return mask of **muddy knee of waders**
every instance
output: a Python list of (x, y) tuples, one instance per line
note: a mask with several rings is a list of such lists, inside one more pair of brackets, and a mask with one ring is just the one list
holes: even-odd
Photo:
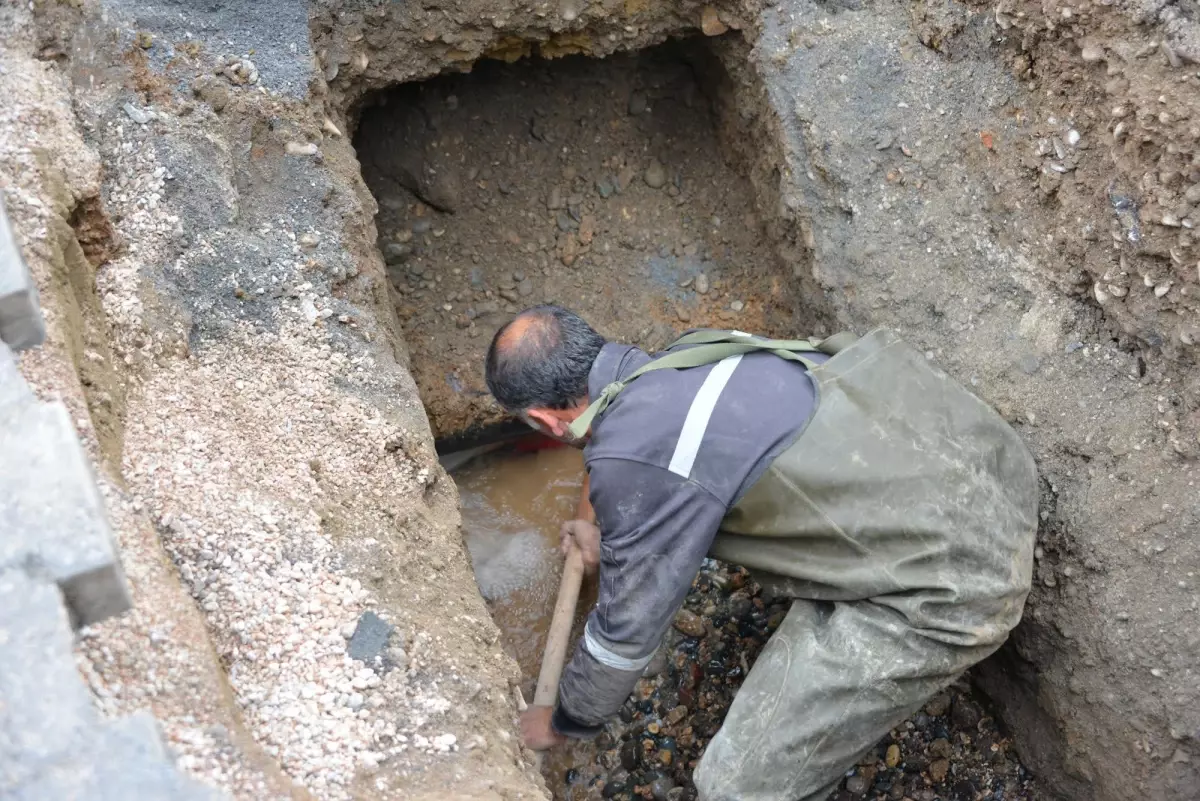
[(693, 777), (702, 801), (823, 801), (847, 770), (893, 728), (918, 710), (929, 698), (946, 687), (961, 671), (994, 650), (995, 645), (963, 646), (941, 642), (912, 627), (901, 613), (871, 601), (829, 603), (798, 599), (768, 643), (738, 693), (720, 730), (710, 743)]

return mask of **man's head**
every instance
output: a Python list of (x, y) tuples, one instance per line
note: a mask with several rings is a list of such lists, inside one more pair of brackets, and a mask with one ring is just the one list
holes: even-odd
[(525, 310), (498, 330), (490, 346), (486, 361), (486, 381), (493, 395), (506, 410), (519, 415), (532, 425), (559, 439), (577, 444), (567, 431), (567, 426), (581, 414), (588, 404), (588, 375), (594, 362), (605, 342), (604, 338), (573, 312), (557, 306), (545, 305)]

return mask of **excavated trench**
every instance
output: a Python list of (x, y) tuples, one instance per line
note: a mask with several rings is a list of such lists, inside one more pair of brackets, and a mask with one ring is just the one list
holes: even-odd
[[(378, 240), (415, 377), (443, 458), (459, 486), (465, 540), (481, 591), (523, 673), (525, 697), (531, 697), (558, 582), (557, 531), (577, 502), (583, 464), (575, 451), (512, 446), (524, 429), (505, 419), (487, 393), (481, 368), (493, 330), (524, 307), (554, 302), (577, 310), (607, 336), (656, 351), (690, 326), (734, 327), (774, 335), (827, 334), (823, 300), (805, 284), (797, 223), (779, 216), (777, 150), (759, 85), (744, 64), (745, 43), (725, 37), (675, 40), (647, 50), (596, 59), (574, 56), (556, 60), (480, 61), (469, 71), (369, 94), (356, 110), (355, 145), (366, 181), (378, 202)], [(616, 722), (599, 739), (563, 750), (546, 761), (544, 773), (556, 798), (694, 799), (691, 772), (763, 644), (786, 612), (786, 603), (764, 600), (743, 570), (708, 561), (684, 607), (706, 624), (706, 635), (673, 628)], [(1011, 799), (1034, 798), (1032, 783), (982, 701), (962, 682), (896, 730), (849, 775), (838, 797)], [(595, 594), (585, 585), (581, 619)]]

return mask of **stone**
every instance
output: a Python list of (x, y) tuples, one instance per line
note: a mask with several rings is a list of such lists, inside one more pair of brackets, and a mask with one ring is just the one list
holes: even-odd
[(562, 195), (562, 190), (558, 187), (554, 187), (550, 192), (548, 197), (547, 204), (547, 209), (554, 211), (564, 208), (564, 203)]
[(894, 768), (899, 764), (901, 756), (899, 746), (895, 744), (890, 744), (887, 749), (885, 756), (885, 763), (888, 768)]
[(929, 768), (929, 774), (934, 783), (941, 783), (946, 779), (950, 766), (949, 760), (944, 758), (931, 761)]
[(303, 156), (316, 156), (319, 152), (319, 147), (314, 143), (288, 142), (285, 146), (285, 152), (290, 155)]
[(611, 176), (605, 176), (596, 181), (596, 190), (602, 199), (607, 199), (615, 193), (617, 188), (615, 179)]
[(643, 179), (648, 186), (654, 189), (662, 188), (666, 183), (667, 178), (665, 168), (660, 161), (654, 158), (644, 172)]
[(527, 278), (520, 281), (517, 287), (518, 294), (522, 297), (527, 297), (533, 293), (534, 289), (532, 280)]
[(931, 756), (936, 757), (949, 758), (951, 751), (949, 741), (943, 736), (932, 741), (929, 746), (928, 752)]
[(646, 93), (637, 89), (630, 96), (628, 107), (628, 112), (630, 116), (638, 116), (646, 113), (649, 109), (648, 99)]
[(846, 782), (846, 790), (853, 795), (862, 795), (866, 792), (868, 785), (866, 779), (861, 775), (857, 774), (848, 778)]
[(667, 801), (670, 791), (675, 789), (675, 782), (666, 776), (661, 776), (651, 782), (650, 789), (651, 794), (656, 801)]
[(706, 631), (703, 619), (698, 615), (686, 609), (681, 609), (677, 614), (674, 621), (674, 627), (685, 635), (692, 637), (703, 637)]
[(708, 37), (719, 36), (725, 33), (729, 30), (728, 26), (720, 20), (718, 12), (716, 8), (712, 6), (705, 6), (701, 12), (701, 30)]
[(0, 341), (7, 343), (13, 350), (22, 350), (40, 345), (45, 339), (45, 327), (39, 304), (37, 290), (18, 248), (6, 215), (2, 198), (0, 198)]
[(695, 288), (696, 292), (702, 295), (707, 294), (710, 288), (710, 281), (706, 274), (702, 273), (695, 278)]
[(152, 111), (138, 107), (130, 103), (124, 103), (123, 109), (128, 117), (137, 124), (141, 125), (145, 125), (156, 119), (156, 114)]
[(951, 719), (954, 725), (960, 729), (970, 732), (976, 729), (982, 717), (981, 709), (965, 696), (959, 696), (954, 699), (951, 709)]
[(730, 309), (735, 312), (741, 312), (744, 308), (744, 302), (740, 300), (733, 300), (730, 305)]
[(389, 243), (384, 248), (384, 256), (386, 264), (394, 266), (405, 263), (410, 258), (413, 253), (413, 249), (410, 245), (399, 243)]
[(943, 693), (936, 696), (929, 701), (924, 707), (926, 714), (936, 717), (944, 715), (950, 706), (950, 699), (948, 695)]
[(79, 443), (70, 414), (63, 404), (32, 403), (8, 408), (0, 426), (0, 520), (0, 571), (11, 569), (34, 569), (56, 582), (77, 626), (97, 622), (130, 609), (131, 599), (87, 456)]
[(381, 655), (394, 628), (372, 611), (368, 610), (362, 613), (358, 621), (356, 628), (347, 645), (347, 652), (352, 659), (368, 662)]

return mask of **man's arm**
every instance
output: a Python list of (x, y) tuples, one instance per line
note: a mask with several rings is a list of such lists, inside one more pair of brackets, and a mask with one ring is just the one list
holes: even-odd
[(591, 500), (602, 533), (598, 604), (588, 617), (585, 633), (560, 681), (558, 704), (551, 722), (557, 732), (574, 737), (593, 737), (625, 701), (679, 609), (725, 515), (724, 505), (701, 487), (659, 467), (620, 459), (597, 459), (590, 466)]

